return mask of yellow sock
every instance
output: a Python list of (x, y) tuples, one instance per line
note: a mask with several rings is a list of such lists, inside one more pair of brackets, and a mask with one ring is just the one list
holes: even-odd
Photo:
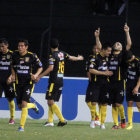
[(118, 108), (120, 116), (121, 121), (123, 119), (125, 119), (125, 114), (123, 105), (121, 104)]
[(96, 105), (92, 105), (91, 102), (88, 102), (87, 104), (90, 110), (91, 114), (91, 119), (94, 120), (95, 120), (95, 115), (96, 109)]
[(138, 108), (138, 109), (140, 113), (140, 108)]
[(130, 126), (131, 125), (132, 127), (133, 114), (133, 107), (127, 107), (128, 122)]
[(27, 109), (35, 108), (35, 104), (33, 103), (27, 103)]
[(105, 125), (104, 124), (106, 117), (107, 110), (107, 106), (105, 106), (101, 105), (101, 125)]
[(14, 100), (10, 101), (9, 100), (9, 104), (10, 114), (10, 119), (14, 120), (15, 114), (15, 104)]
[(54, 113), (51, 106), (49, 106), (48, 117), (48, 122), (51, 123), (53, 122), (53, 119)]
[(99, 120), (101, 123), (101, 105), (99, 103)]
[(24, 130), (24, 127), (28, 113), (28, 111), (27, 106), (26, 108), (22, 108), (21, 118), (20, 125)]
[(64, 119), (61, 112), (59, 108), (56, 104), (53, 104), (52, 107), (52, 109), (61, 122), (64, 122)]
[(118, 126), (118, 108), (116, 107), (112, 107), (112, 115), (114, 123), (114, 124)]

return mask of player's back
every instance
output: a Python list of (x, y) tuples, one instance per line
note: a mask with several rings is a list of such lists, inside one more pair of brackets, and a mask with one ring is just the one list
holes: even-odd
[(52, 54), (51, 56), (50, 54), (49, 63), (50, 64), (54, 65), (53, 71), (50, 73), (50, 78), (51, 82), (56, 82), (56, 80), (60, 80), (63, 79), (64, 74), (64, 70), (65, 60), (68, 56), (69, 55), (62, 51), (54, 51)]

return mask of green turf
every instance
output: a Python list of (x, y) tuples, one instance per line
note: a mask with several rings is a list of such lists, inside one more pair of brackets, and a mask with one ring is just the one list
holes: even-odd
[(9, 125), (8, 123), (8, 119), (0, 119), (0, 140), (139, 140), (140, 134), (140, 124), (134, 124), (134, 129), (129, 131), (124, 129), (112, 130), (111, 129), (113, 123), (106, 123), (106, 130), (102, 130), (98, 127), (97, 127), (94, 129), (90, 128), (88, 122), (68, 122), (68, 125), (63, 127), (57, 127), (57, 122), (56, 122), (54, 127), (44, 127), (43, 124), (46, 121), (44, 120), (32, 120), (28, 119), (26, 123), (25, 130), (24, 132), (18, 132), (16, 131), (19, 126), (19, 124), (20, 120), (16, 120), (16, 124), (14, 125)]

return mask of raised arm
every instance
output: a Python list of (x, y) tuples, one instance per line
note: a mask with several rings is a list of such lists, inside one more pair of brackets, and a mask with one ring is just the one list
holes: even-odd
[(84, 60), (84, 57), (80, 55), (76, 56), (78, 57), (74, 56), (69, 56), (69, 60), (73, 61), (77, 61)]
[(126, 49), (127, 51), (130, 50), (132, 44), (131, 39), (129, 32), (129, 28), (127, 24), (124, 25), (124, 29), (126, 36), (126, 42), (127, 40)]
[(99, 36), (100, 36), (100, 28), (96, 29), (98, 30), (95, 30), (94, 34), (96, 42), (96, 45), (99, 50), (101, 50), (102, 46), (102, 44), (101, 44)]

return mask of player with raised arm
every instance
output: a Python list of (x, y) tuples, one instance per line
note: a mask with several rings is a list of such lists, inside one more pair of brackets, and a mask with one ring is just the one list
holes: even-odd
[[(90, 87), (91, 87), (92, 84), (94, 84), (93, 80), (92, 76), (93, 78), (93, 73), (92, 75), (89, 71), (89, 65), (91, 60), (95, 59), (96, 56), (100, 51), (102, 47), (99, 37), (100, 35), (100, 28), (96, 29), (98, 30), (95, 30), (94, 34), (96, 41), (96, 45), (93, 45), (92, 52), (92, 54), (90, 54), (86, 63), (86, 67), (87, 75), (89, 79), (88, 89)], [(91, 97), (89, 92), (86, 93), (86, 98), (85, 100), (90, 110), (91, 116), (91, 121), (90, 126), (92, 129), (92, 124), (93, 124), (93, 128), (94, 126), (93, 119), (94, 119), (93, 116), (95, 115), (91, 115), (95, 112), (93, 110), (94, 108), (91, 101), (92, 99), (92, 95)], [(100, 118), (99, 120), (100, 116), (99, 118), (100, 114), (99, 116), (100, 112), (100, 104), (99, 107), (99, 114), (96, 109), (95, 116), (95, 123), (96, 125), (100, 125), (100, 120), (99, 122)]]
[(123, 104), (125, 92), (125, 88), (126, 70), (126, 65), (125, 54), (126, 54), (129, 49), (130, 51), (131, 45), (131, 40), (129, 32), (129, 28), (127, 24), (124, 25), (124, 29), (126, 36), (126, 38), (127, 42), (126, 47), (122, 47), (122, 44), (120, 42), (116, 42), (113, 46), (112, 54), (111, 55), (109, 59), (109, 70), (113, 71), (113, 74), (110, 78), (109, 76), (110, 84), (110, 88), (112, 107), (112, 114), (114, 122), (112, 129), (117, 129), (119, 128), (118, 119), (118, 113), (119, 111), (121, 122), (121, 127), (124, 128), (125, 128), (126, 124), (125, 115)]

